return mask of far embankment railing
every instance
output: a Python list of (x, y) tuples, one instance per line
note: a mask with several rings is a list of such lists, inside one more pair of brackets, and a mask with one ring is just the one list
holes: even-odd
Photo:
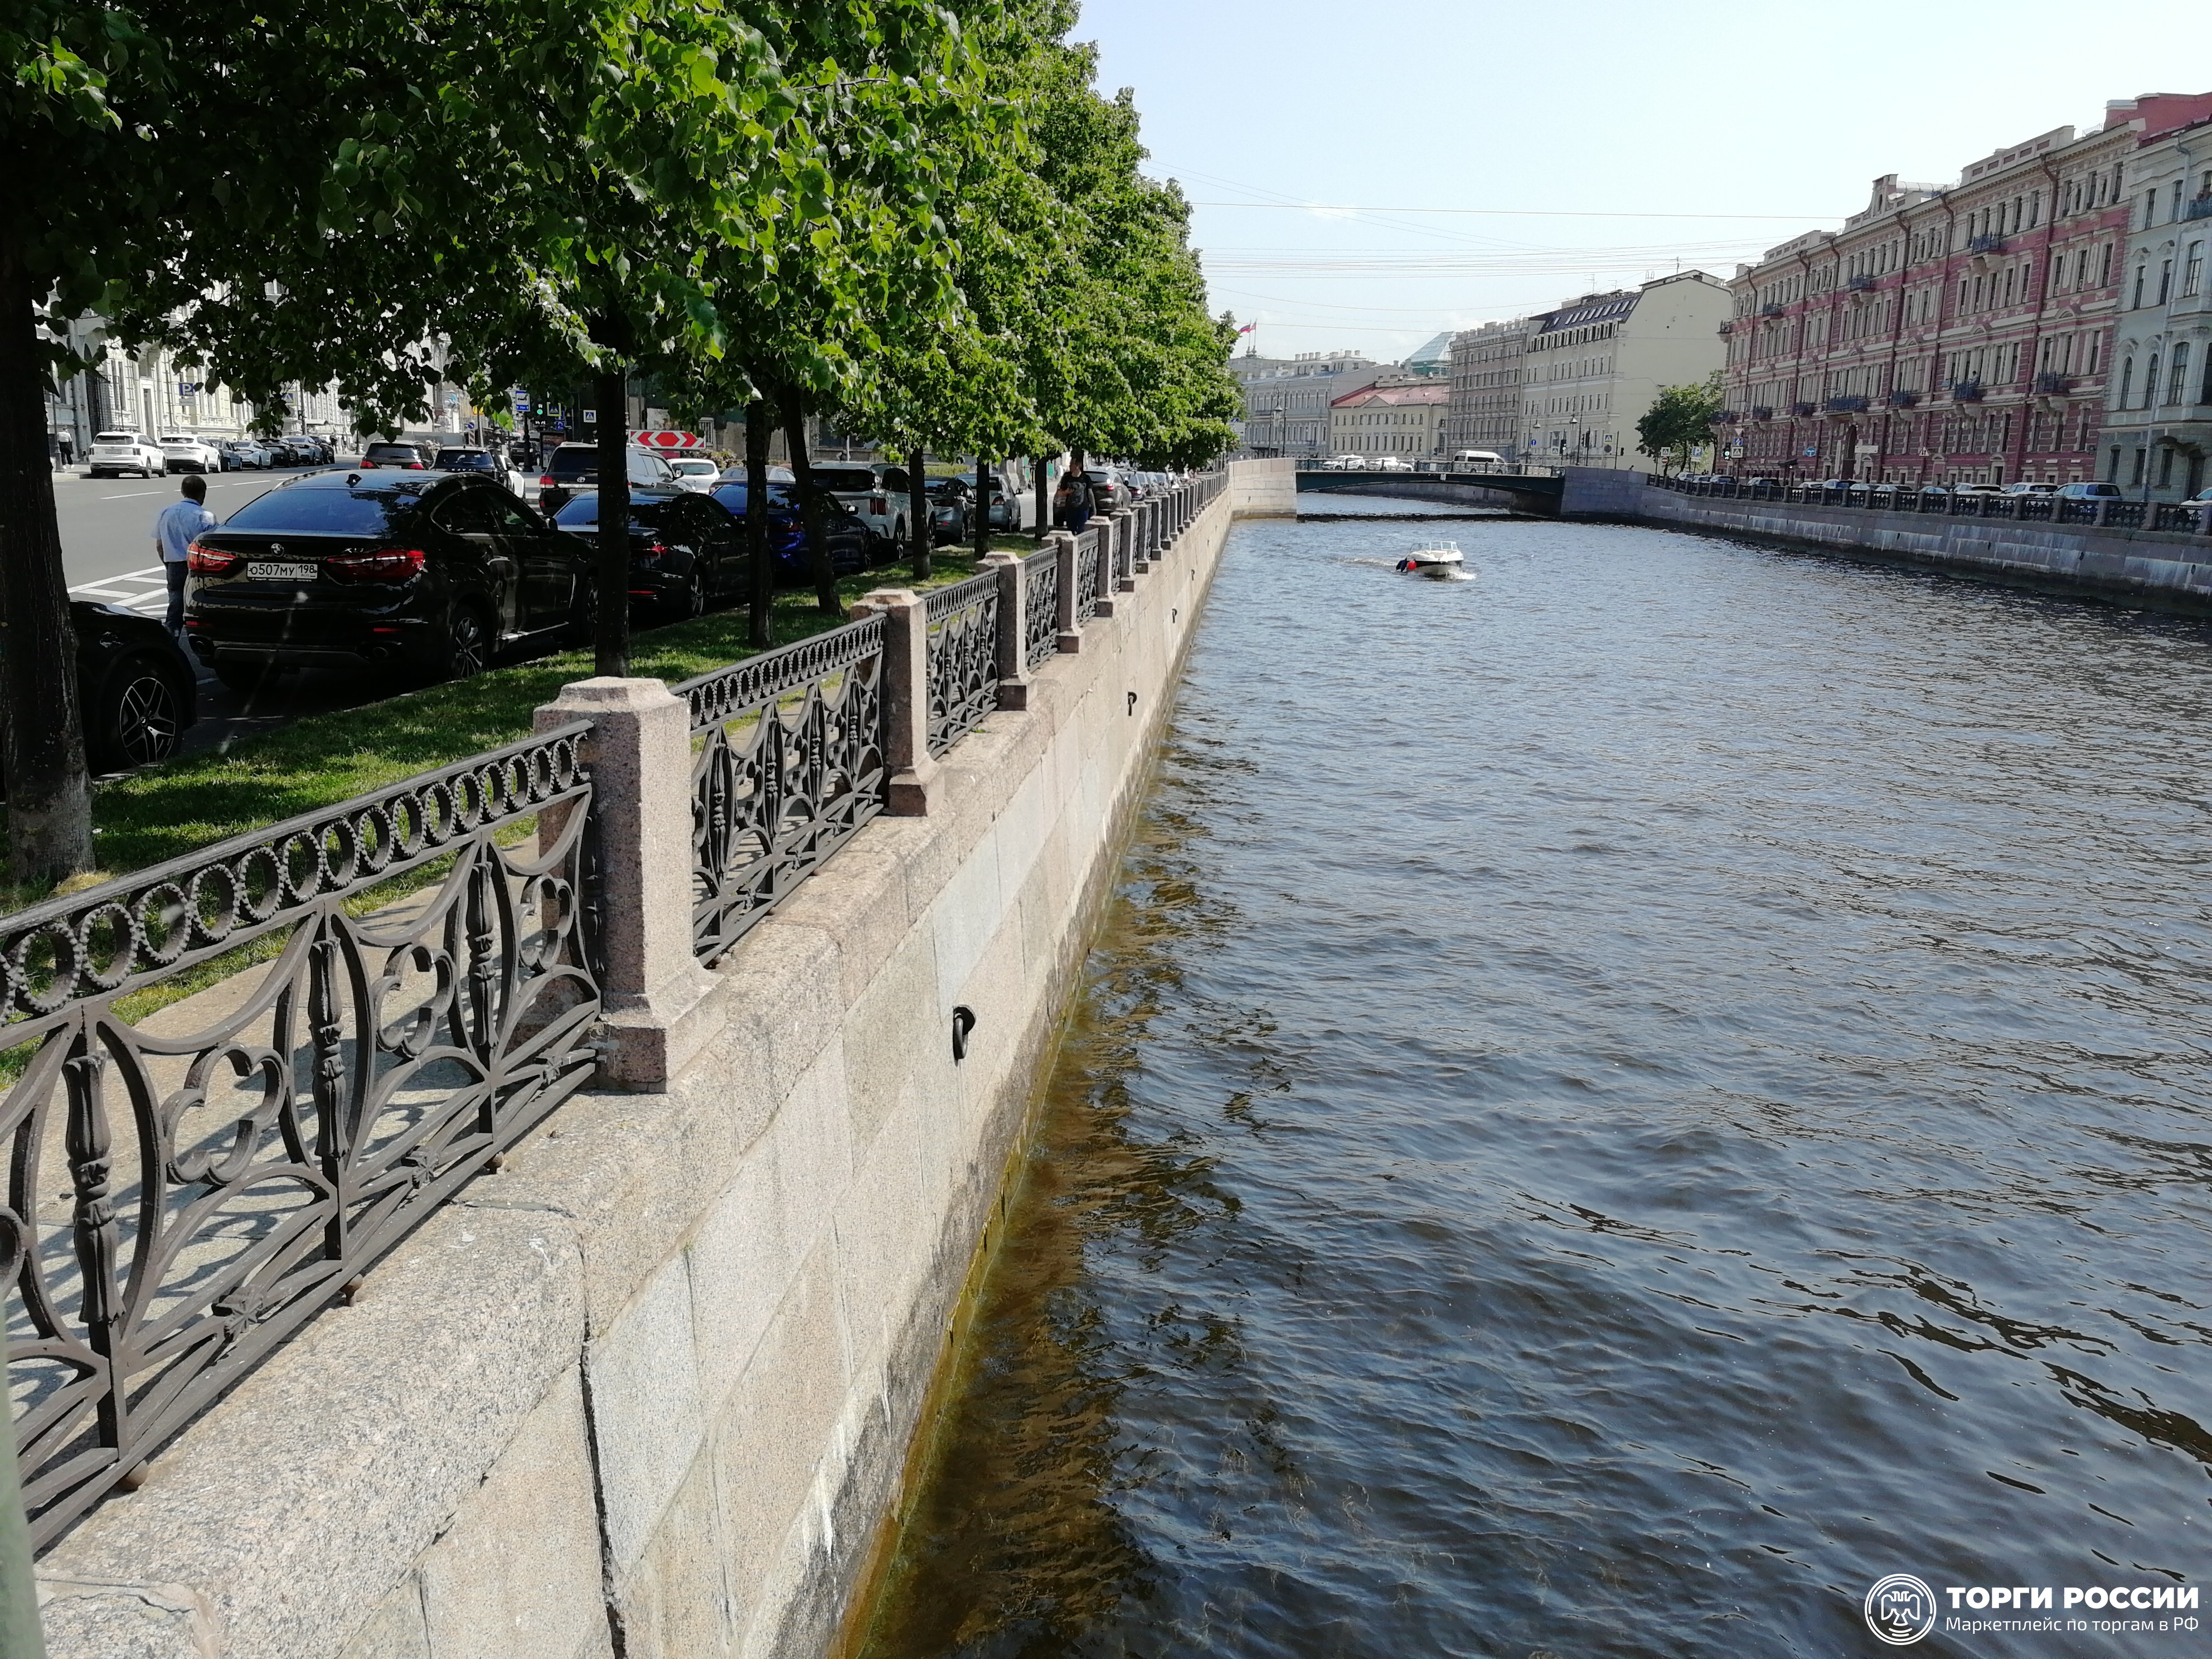
[(136, 1485), (160, 1448), (581, 1087), (665, 1088), (681, 1051), (658, 1007), (686, 994), (671, 961), (699, 979), (880, 814), (927, 810), (927, 769), (998, 709), (1025, 707), (1030, 678), (1081, 641), (1224, 489), (1223, 473), (1203, 475), (1027, 556), (990, 555), (982, 574), (922, 595), (879, 591), (843, 626), (666, 689), (646, 681), (583, 680), (540, 712), (538, 736), (0, 920), (0, 1064), (11, 1166), (0, 1238), (15, 1295), (8, 1306), (11, 1406), (25, 1499), (38, 1545), (49, 1544), (113, 1490)]
[(1654, 474), (1646, 483), (1686, 495), (1723, 499), (1848, 507), (1928, 514), (2212, 535), (2212, 502), (2148, 502), (2110, 497), (2087, 498), (2046, 492), (2009, 492), (1906, 484), (1790, 484), (1759, 480), (1672, 478)]

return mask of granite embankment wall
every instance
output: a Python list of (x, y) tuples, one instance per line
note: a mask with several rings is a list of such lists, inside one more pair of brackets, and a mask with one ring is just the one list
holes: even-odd
[(2075, 592), (2126, 603), (2198, 612), (2212, 611), (2212, 537), (2197, 534), (1893, 512), (1867, 508), (1691, 495), (1652, 485), (1638, 488), (1627, 515), (1661, 525), (1739, 535), (1850, 555), (1925, 565), (1984, 578)]
[[(1292, 510), (1287, 482), (1243, 473), (1079, 640), (1036, 672), (1024, 708), (1000, 710), (945, 757), (928, 816), (878, 818), (723, 962), (702, 1006), (713, 1034), (662, 1094), (588, 1092), (428, 1222), (368, 1278), (351, 1304), (323, 1316), (155, 1459), (143, 1488), (112, 1498), (40, 1562), (42, 1611), (52, 1659), (672, 1659), (820, 1654), (833, 1643), (897, 1486), (965, 1282), (982, 1246), (1192, 632), (1234, 513)], [(975, 1013), (964, 1060), (953, 1057), (954, 1009)]]

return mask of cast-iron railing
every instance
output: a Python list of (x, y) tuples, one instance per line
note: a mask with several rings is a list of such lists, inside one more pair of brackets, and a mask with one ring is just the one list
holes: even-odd
[(2062, 395), (2071, 391), (2075, 383), (2073, 377), (2057, 371), (2042, 371), (2036, 375), (2033, 384), (2034, 392), (2042, 395)]
[(1056, 653), (1058, 639), (1059, 550), (1055, 544), (1024, 557), (1024, 615), (1023, 620), (1023, 660), (1027, 670), (1034, 671)]
[(888, 780), (884, 738), (884, 618), (877, 614), (674, 687), (688, 702), (694, 741), (692, 886), (695, 951), (702, 963), (714, 963), (885, 807)]
[(2061, 523), (2093, 524), (2098, 520), (2100, 503), (2096, 501), (2067, 497), (2059, 502), (2057, 521)]
[(1954, 401), (1978, 403), (1983, 401), (1984, 395), (1984, 387), (1979, 380), (1969, 379), (1955, 382), (1951, 388)]
[(1825, 401), (1827, 412), (1844, 414), (1863, 412), (1869, 407), (1869, 398), (1864, 395), (1854, 394), (1844, 394), (1829, 398)]
[(9, 1310), (13, 1425), (34, 1540), (50, 1541), (334, 1298), (591, 1075), (600, 995), (592, 950), (590, 781), (580, 760), (581, 725), (564, 727), (0, 921), (0, 1065), (14, 1079), (0, 1113), (12, 1157), (0, 1244), (17, 1297)]
[(2137, 528), (2143, 526), (2146, 517), (2146, 504), (2141, 501), (2107, 500), (2105, 505), (2104, 525), (2108, 527)]
[(1840, 487), (1745, 482), (1740, 479), (1688, 480), (1651, 474), (1646, 484), (1692, 495), (1878, 508), (1932, 514), (2085, 525), (2101, 522), (2112, 527), (2148, 527), (2162, 532), (2212, 535), (2212, 509), (2190, 503), (2148, 503), (2106, 499), (2102, 501), (2045, 494), (1961, 492), (1938, 486), (1881, 483)]
[(998, 707), (999, 676), (996, 646), (999, 621), (999, 579), (994, 570), (926, 594), (925, 616), (927, 623), (928, 741), (930, 753), (941, 757)]
[(1886, 394), (1885, 401), (1889, 407), (1899, 409), (1911, 409), (1917, 406), (1921, 400), (1921, 394), (1918, 391), (1906, 388), (1895, 388)]

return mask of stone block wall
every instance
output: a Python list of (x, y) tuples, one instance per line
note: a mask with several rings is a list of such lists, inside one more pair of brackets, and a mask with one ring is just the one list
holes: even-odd
[[(945, 757), (928, 816), (878, 818), (708, 976), (703, 1045), (663, 1092), (581, 1094), (371, 1273), (351, 1305), (324, 1315), (153, 1462), (145, 1486), (107, 1501), (40, 1562), (41, 1609), (52, 1659), (678, 1659), (821, 1654), (831, 1644), (896, 1490), (953, 1316), (1022, 1132), (1233, 512), (1262, 512), (1291, 486), (1289, 464), (1244, 464), (1175, 547), (1034, 676), (1024, 709), (1000, 711)], [(964, 1061), (952, 1057), (953, 1009), (976, 1016)]]

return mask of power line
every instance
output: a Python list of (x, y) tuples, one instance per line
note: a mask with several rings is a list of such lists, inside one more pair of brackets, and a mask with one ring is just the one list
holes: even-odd
[(1190, 205), (1221, 208), (1244, 208), (1324, 212), (1519, 217), (1533, 216), (1613, 219), (1620, 218), (1707, 221), (1771, 221), (1802, 224), (1832, 216), (1717, 213), (1548, 210), (1516, 210), (1413, 207), (1364, 207), (1285, 200), (1279, 202), (1193, 201)]

